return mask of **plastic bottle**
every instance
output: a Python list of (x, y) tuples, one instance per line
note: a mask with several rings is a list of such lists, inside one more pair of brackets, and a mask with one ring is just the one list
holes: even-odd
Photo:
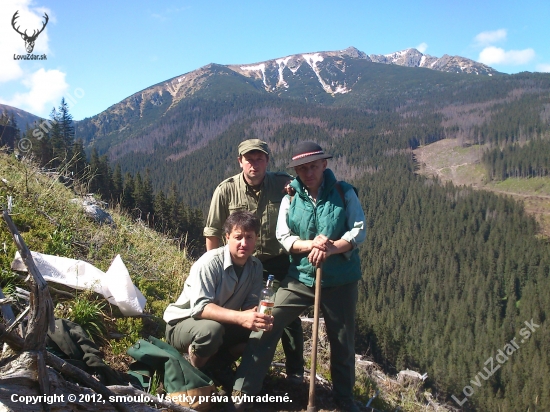
[(271, 316), (274, 305), (274, 298), (275, 292), (273, 288), (274, 276), (269, 274), (267, 279), (266, 286), (260, 293), (260, 298), (258, 306), (258, 312)]

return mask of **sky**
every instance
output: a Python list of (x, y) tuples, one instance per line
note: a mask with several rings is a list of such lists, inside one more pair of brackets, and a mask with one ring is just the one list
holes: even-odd
[[(541, 0), (443, 0), (397, 1), (393, 0), (321, 1), (282, 1), (136, 0), (130, 1), (0, 0), (0, 102), (46, 118), (65, 96), (75, 121), (93, 116), (140, 90), (194, 70), (210, 63), (227, 64), (249, 64), (300, 53), (339, 50), (352, 46), (368, 54), (388, 54), (409, 48), (416, 48), (423, 53), (438, 57), (445, 54), (462, 56), (488, 65), (503, 73), (534, 72), (550, 72), (550, 2)], [(16, 11), (15, 28), (29, 36), (44, 27), (36, 39), (32, 54), (46, 59), (40, 60), (20, 60), (27, 54), (24, 41), (11, 24)], [(44, 28), (45, 13), (49, 20)]]

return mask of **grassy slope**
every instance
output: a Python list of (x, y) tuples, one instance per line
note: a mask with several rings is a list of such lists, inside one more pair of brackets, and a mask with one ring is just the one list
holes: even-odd
[(541, 225), (541, 235), (550, 237), (550, 178), (515, 179), (507, 179), (502, 182), (488, 182), (486, 170), (479, 162), (483, 152), (483, 147), (476, 145), (462, 147), (461, 141), (453, 139), (445, 139), (417, 149), (414, 152), (418, 167), (418, 173), (437, 178), (443, 181), (451, 181), (456, 185), (470, 185), (479, 189), (488, 190), (505, 195), (509, 195), (519, 201), (523, 202), (527, 212), (533, 214)]
[[(77, 195), (58, 182), (55, 176), (41, 175), (34, 166), (25, 160), (20, 162), (4, 154), (0, 155), (0, 198), (0, 206), (4, 208), (10, 195), (13, 199), (12, 218), (30, 249), (34, 251), (88, 261), (103, 271), (108, 269), (112, 260), (119, 254), (126, 265), (134, 283), (147, 298), (146, 312), (152, 314), (154, 320), (162, 317), (165, 307), (179, 296), (191, 263), (187, 259), (184, 251), (180, 251), (175, 243), (151, 230), (122, 213), (110, 210), (117, 229), (95, 224), (85, 215), (80, 207), (69, 201)], [(142, 330), (142, 319), (122, 320), (118, 310), (106, 305), (103, 310), (108, 317), (108, 329), (132, 335), (119, 342), (111, 342), (118, 352), (123, 352)], [(0, 222), (0, 286), (9, 291), (17, 281), (9, 268), (16, 251), (16, 247), (5, 225)], [(162, 337), (164, 329), (160, 318), (158, 322), (151, 322), (145, 333), (152, 333)], [(57, 314), (70, 315), (70, 303), (65, 302), (57, 308)], [(102, 298), (98, 305), (105, 305)]]
[[(162, 338), (164, 334), (164, 324), (161, 318), (165, 307), (179, 296), (190, 267), (191, 263), (173, 241), (153, 231), (116, 210), (109, 210), (116, 224), (116, 228), (98, 225), (85, 216), (80, 207), (70, 202), (75, 196), (74, 192), (58, 182), (56, 176), (42, 175), (28, 160), (18, 161), (4, 153), (0, 153), (0, 208), (6, 207), (8, 195), (13, 198), (13, 207), (11, 215), (23, 238), (31, 250), (44, 253), (85, 260), (105, 271), (116, 256), (120, 254), (128, 269), (133, 281), (147, 298), (146, 312), (153, 316), (148, 318), (124, 318), (116, 308), (109, 306), (103, 298), (87, 292), (74, 292), (75, 300), (56, 301), (56, 316), (72, 318), (78, 306), (75, 302), (85, 301), (102, 308), (104, 315), (103, 321), (111, 335), (101, 343), (106, 362), (118, 370), (125, 371), (131, 359), (125, 355), (126, 349), (141, 337), (146, 337), (151, 334)], [(446, 409), (434, 403), (430, 394), (424, 390), (421, 384), (415, 382), (402, 384), (384, 375), (375, 364), (367, 368), (360, 366), (357, 372), (356, 397), (364, 402), (379, 393), (370, 406), (382, 411), (392, 411), (400, 405), (402, 411), (442, 411)], [(16, 251), (15, 245), (4, 223), (0, 223), (0, 284), (7, 295), (15, 285), (26, 286), (9, 268)], [(267, 377), (265, 387), (268, 393), (288, 393), (296, 403), (307, 405), (308, 385), (307, 381), (302, 385), (289, 385), (276, 371)], [(317, 390), (317, 405), (320, 411), (331, 409), (330, 385), (321, 383)], [(318, 372), (330, 380), (328, 341), (320, 347)], [(275, 361), (283, 362), (282, 350), (278, 350)], [(260, 410), (274, 410), (278, 405), (266, 406)]]

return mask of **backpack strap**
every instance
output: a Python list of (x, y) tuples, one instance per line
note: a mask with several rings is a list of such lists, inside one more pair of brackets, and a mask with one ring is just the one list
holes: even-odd
[(341, 186), (339, 182), (338, 181), (335, 185), (336, 188), (342, 200), (345, 209), (346, 205), (345, 200), (345, 195)]

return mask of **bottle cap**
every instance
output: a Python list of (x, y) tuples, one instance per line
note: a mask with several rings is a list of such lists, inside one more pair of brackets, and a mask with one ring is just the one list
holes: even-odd
[(274, 280), (274, 275), (270, 274), (269, 273), (267, 281), (268, 280), (269, 281), (270, 280)]

